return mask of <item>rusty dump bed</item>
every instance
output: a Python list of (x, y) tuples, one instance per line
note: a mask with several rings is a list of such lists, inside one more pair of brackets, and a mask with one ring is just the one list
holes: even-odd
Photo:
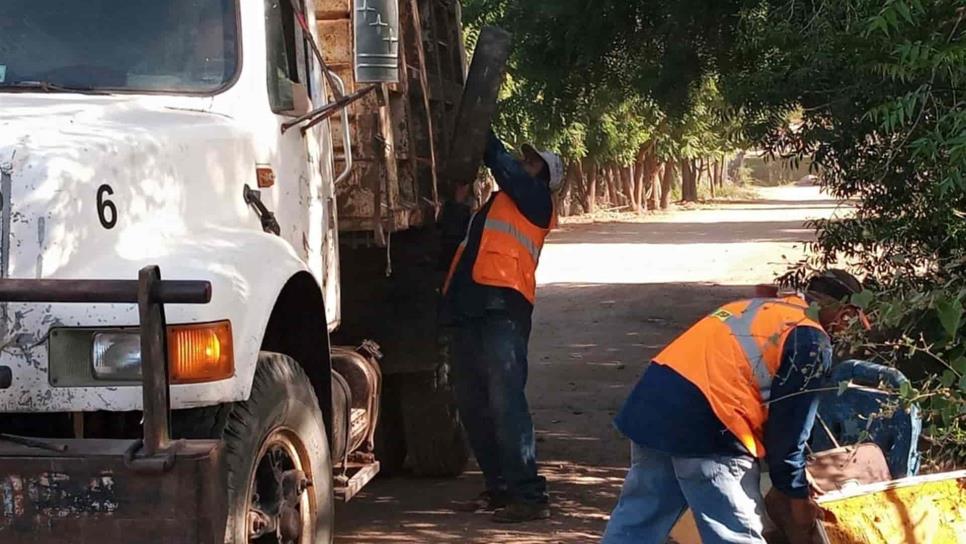
[[(461, 20), (461, 6), (458, 0), (372, 0), (367, 4), (350, 0), (317, 0), (315, 4), (321, 46), (329, 66), (345, 83), (347, 93), (355, 92), (367, 84), (357, 81), (353, 65), (353, 14), (357, 5), (365, 5), (374, 10), (387, 10), (393, 3), (399, 18), (399, 83), (384, 84), (349, 108), (351, 149), (354, 160), (351, 175), (337, 186), (339, 229), (343, 232), (373, 232), (379, 245), (385, 245), (384, 235), (434, 223), (448, 186), (442, 176), (456, 112), (462, 91), (466, 66)], [(346, 156), (345, 142), (340, 130), (333, 131), (337, 172), (343, 169)]]
[(0, 543), (108, 543), (112, 542), (173, 543), (215, 542), (224, 540), (226, 510), (222, 483), (215, 481), (222, 471), (218, 470), (220, 452), (215, 441), (194, 441), (177, 443), (174, 461), (169, 471), (152, 473), (130, 467), (131, 440), (43, 440), (51, 449), (0, 441)]
[(833, 544), (966, 544), (966, 471), (931, 475), (862, 486), (823, 497), (819, 503), (825, 513), (822, 529), (825, 543)]

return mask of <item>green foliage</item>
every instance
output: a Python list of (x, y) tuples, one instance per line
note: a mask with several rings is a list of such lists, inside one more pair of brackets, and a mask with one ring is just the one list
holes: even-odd
[[(829, 263), (844, 255), (886, 282), (895, 277), (926, 276), (941, 269), (940, 263), (962, 260), (966, 244), (962, 211), (966, 205), (966, 110), (962, 106), (963, 83), (966, 78), (966, 47), (962, 32), (962, 0), (943, 0), (934, 2), (850, 0), (823, 4), (770, 2), (742, 20), (750, 31), (740, 39), (722, 78), (726, 96), (752, 118), (748, 136), (760, 140), (771, 153), (782, 156), (813, 156), (826, 187), (838, 197), (857, 199), (857, 213), (849, 219), (820, 223), (820, 249)], [(801, 107), (801, 128), (791, 131), (784, 124), (784, 112)]]
[(516, 45), (500, 121), (506, 135), (545, 143), (572, 157), (625, 163), (638, 145), (650, 141), (664, 160), (718, 156), (745, 142), (753, 142), (770, 156), (795, 163), (809, 159), (830, 194), (856, 202), (856, 212), (849, 217), (817, 222), (814, 267), (845, 261), (869, 279), (871, 290), (855, 299), (874, 317), (874, 332), (856, 331), (843, 348), (903, 369), (914, 382), (899, 392), (904, 400), (922, 403), (934, 461), (962, 465), (966, 457), (966, 352), (963, 301), (966, 296), (966, 178), (966, 0), (843, 0), (816, 2), (776, 0), (467, 0), (465, 12), (473, 27), (494, 22), (514, 32)]
[(873, 292), (869, 290), (863, 290), (862, 292), (852, 295), (850, 302), (857, 307), (863, 310), (868, 309), (874, 298)]
[[(726, 95), (757, 122), (746, 127), (773, 154), (787, 157), (813, 155), (824, 185), (834, 196), (853, 199), (858, 205), (852, 217), (818, 222), (815, 267), (845, 260), (878, 284), (873, 296), (859, 300), (875, 318), (873, 334), (857, 331), (845, 345), (854, 353), (899, 366), (914, 382), (901, 396), (922, 405), (927, 420), (932, 462), (954, 466), (966, 463), (966, 390), (963, 302), (966, 291), (966, 223), (963, 212), (966, 207), (966, 110), (963, 97), (966, 81), (966, 42), (963, 37), (965, 3), (961, 0), (939, 0), (927, 3), (916, 0), (846, 0), (833, 3), (765, 3), (742, 19), (747, 28), (722, 79)], [(801, 108), (801, 128), (791, 132), (778, 113)]]
[(656, 114), (648, 105), (638, 101), (626, 100), (621, 102), (601, 106), (594, 116), (597, 120), (591, 124), (585, 135), (586, 148), (589, 156), (602, 163), (615, 163), (626, 166), (634, 161), (640, 149), (652, 136), (655, 130), (654, 122)]
[[(661, 160), (719, 157), (735, 148), (734, 141), (741, 133), (736, 127), (738, 117), (724, 116), (724, 103), (713, 76), (699, 70), (687, 50), (674, 48), (658, 55), (669, 43), (658, 35), (672, 32), (677, 25), (655, 25), (649, 8), (626, 2), (589, 3), (575, 0), (525, 2), (506, 0), (466, 0), (464, 10), (468, 41), (474, 43), (480, 27), (494, 23), (514, 33), (514, 51), (508, 67), (508, 80), (501, 98), (500, 116), (496, 124), (501, 135), (515, 144), (531, 141), (561, 153), (567, 160), (589, 158), (599, 163), (626, 165), (634, 161), (642, 147), (653, 142)], [(680, 10), (673, 2), (667, 2), (668, 13)], [(639, 31), (646, 27), (656, 33), (651, 36)], [(705, 12), (714, 2), (700, 2)], [(679, 72), (688, 80), (681, 88)]]
[(871, 335), (859, 330), (853, 330), (847, 346), (879, 362), (898, 366), (914, 383), (899, 393), (905, 403), (916, 402), (921, 406), (927, 422), (925, 435), (930, 444), (928, 461), (936, 468), (952, 468), (966, 465), (966, 354), (962, 339), (966, 331), (962, 301), (966, 295), (966, 287), (960, 283), (959, 287), (950, 285), (925, 290), (920, 286), (895, 286), (878, 292), (869, 300), (868, 310), (876, 329)]

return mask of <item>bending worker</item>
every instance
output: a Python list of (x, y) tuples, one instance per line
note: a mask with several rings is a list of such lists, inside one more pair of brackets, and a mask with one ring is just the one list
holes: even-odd
[(513, 157), (491, 131), (483, 158), (500, 188), (470, 220), (466, 235), (457, 249), (444, 287), (443, 318), (455, 325), (453, 376), (459, 413), (486, 484), (486, 491), (461, 509), (470, 511), (494, 510), (494, 521), (510, 523), (550, 517), (545, 479), (538, 475), (533, 427), (525, 392), (528, 371), (527, 352), (536, 287), (535, 274), (544, 239), (556, 224), (552, 195), (563, 183), (563, 163), (559, 156), (524, 145), (522, 161)]
[[(805, 538), (814, 530), (818, 507), (811, 501), (805, 471), (805, 446), (815, 419), (819, 387), (831, 364), (830, 334), (840, 330), (849, 319), (865, 317), (850, 302), (850, 296), (862, 290), (855, 277), (841, 270), (831, 270), (810, 279), (803, 295), (745, 300), (727, 304), (697, 323), (657, 354), (614, 421), (619, 430), (632, 441), (631, 467), (603, 538), (604, 544), (663, 544), (685, 510), (690, 506), (704, 544), (729, 543), (764, 544), (759, 459), (766, 459), (774, 488), (789, 498), (795, 531)], [(809, 317), (809, 304), (818, 305), (817, 321)]]

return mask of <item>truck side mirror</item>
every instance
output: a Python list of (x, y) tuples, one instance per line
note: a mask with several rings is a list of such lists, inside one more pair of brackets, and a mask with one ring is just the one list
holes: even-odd
[(312, 106), (306, 85), (299, 83), (292, 83), (293, 110), (292, 113), (297, 116), (303, 115), (309, 112)]
[(400, 33), (397, 0), (353, 0), (354, 38), (354, 66), (356, 83), (399, 83), (399, 45)]
[(292, 81), (286, 78), (277, 82), (278, 88), (280, 109), (275, 112), (285, 115), (297, 117), (308, 113), (311, 109), (311, 103), (307, 87), (303, 84)]

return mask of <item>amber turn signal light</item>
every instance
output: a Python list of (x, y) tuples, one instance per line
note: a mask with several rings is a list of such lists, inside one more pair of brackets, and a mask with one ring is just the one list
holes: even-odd
[(257, 186), (260, 188), (269, 188), (274, 186), (276, 178), (274, 171), (270, 166), (256, 166), (256, 172)]
[(183, 384), (215, 381), (230, 378), (234, 373), (234, 366), (231, 325), (229, 321), (221, 321), (213, 323), (169, 326), (167, 330), (169, 370), (172, 383)]

